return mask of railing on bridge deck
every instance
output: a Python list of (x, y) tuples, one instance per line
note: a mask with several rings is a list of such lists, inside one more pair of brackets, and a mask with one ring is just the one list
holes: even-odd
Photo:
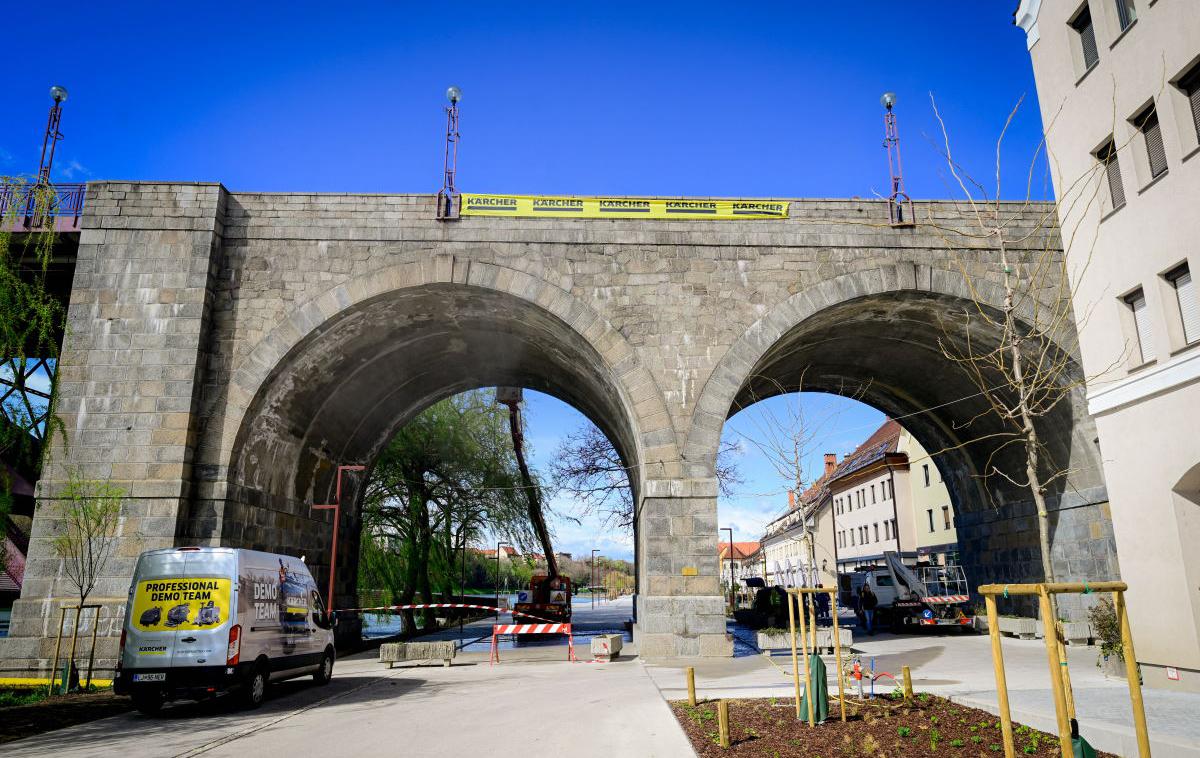
[(38, 185), (16, 182), (8, 182), (0, 186), (0, 222), (14, 232), (43, 230), (52, 225), (56, 232), (79, 231), (86, 188), (86, 184), (51, 184), (39, 190)]

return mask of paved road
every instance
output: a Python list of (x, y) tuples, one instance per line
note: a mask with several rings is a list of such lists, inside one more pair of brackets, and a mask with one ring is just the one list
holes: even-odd
[[(8, 744), (3, 747), (4, 758), (31, 756), (190, 756), (252, 758), (260, 756), (361, 755), (449, 756), (475, 754), (498, 756), (694, 756), (691, 747), (640, 661), (628, 659), (608, 664), (566, 663), (564, 647), (518, 649), (505, 654), (503, 664), (490, 668), (486, 653), (463, 652), (448, 670), (439, 664), (386, 669), (369, 654), (339, 661), (332, 684), (317, 688), (308, 679), (279, 684), (263, 708), (247, 713), (222, 700), (171, 707), (154, 719), (131, 713)], [(621, 615), (619, 607), (608, 606), (604, 612)]]

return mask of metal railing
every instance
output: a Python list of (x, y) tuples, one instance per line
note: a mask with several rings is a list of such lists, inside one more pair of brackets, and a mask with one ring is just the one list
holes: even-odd
[(52, 224), (58, 231), (78, 229), (83, 210), (86, 184), (53, 184), (41, 189), (32, 184), (9, 182), (0, 186), (0, 219), (12, 220), (13, 227), (30, 230), (44, 228)]

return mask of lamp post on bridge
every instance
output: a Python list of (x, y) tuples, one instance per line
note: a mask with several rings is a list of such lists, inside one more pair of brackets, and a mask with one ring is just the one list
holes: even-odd
[(457, 220), (459, 216), (459, 195), (455, 185), (456, 173), (457, 148), (459, 140), (459, 112), (458, 105), (462, 96), (461, 90), (456, 86), (450, 86), (445, 93), (450, 105), (445, 108), (447, 119), (444, 156), (443, 186), (439, 191), (437, 198), (437, 219), (442, 220)]
[(885, 109), (885, 135), (884, 146), (888, 152), (890, 183), (890, 194), (888, 198), (889, 224), (894, 227), (906, 227), (915, 225), (913, 205), (909, 196), (904, 192), (898, 132), (895, 114), (893, 110), (897, 96), (892, 92), (885, 92), (880, 99), (880, 103)]
[(67, 89), (58, 85), (50, 87), (50, 94), (53, 100), (44, 136), (37, 181), (38, 186), (50, 184), (50, 176), (57, 143), (64, 136), (59, 129), (62, 113), (62, 104), (67, 100), (68, 94)]

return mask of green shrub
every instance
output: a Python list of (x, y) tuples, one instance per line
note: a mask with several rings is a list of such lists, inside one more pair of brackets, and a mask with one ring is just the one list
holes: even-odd
[(1106, 598), (1101, 598), (1097, 604), (1088, 610), (1088, 618), (1097, 637), (1101, 642), (1100, 656), (1107, 657), (1113, 655), (1117, 656), (1119, 660), (1124, 661), (1120, 628), (1113, 603)]

